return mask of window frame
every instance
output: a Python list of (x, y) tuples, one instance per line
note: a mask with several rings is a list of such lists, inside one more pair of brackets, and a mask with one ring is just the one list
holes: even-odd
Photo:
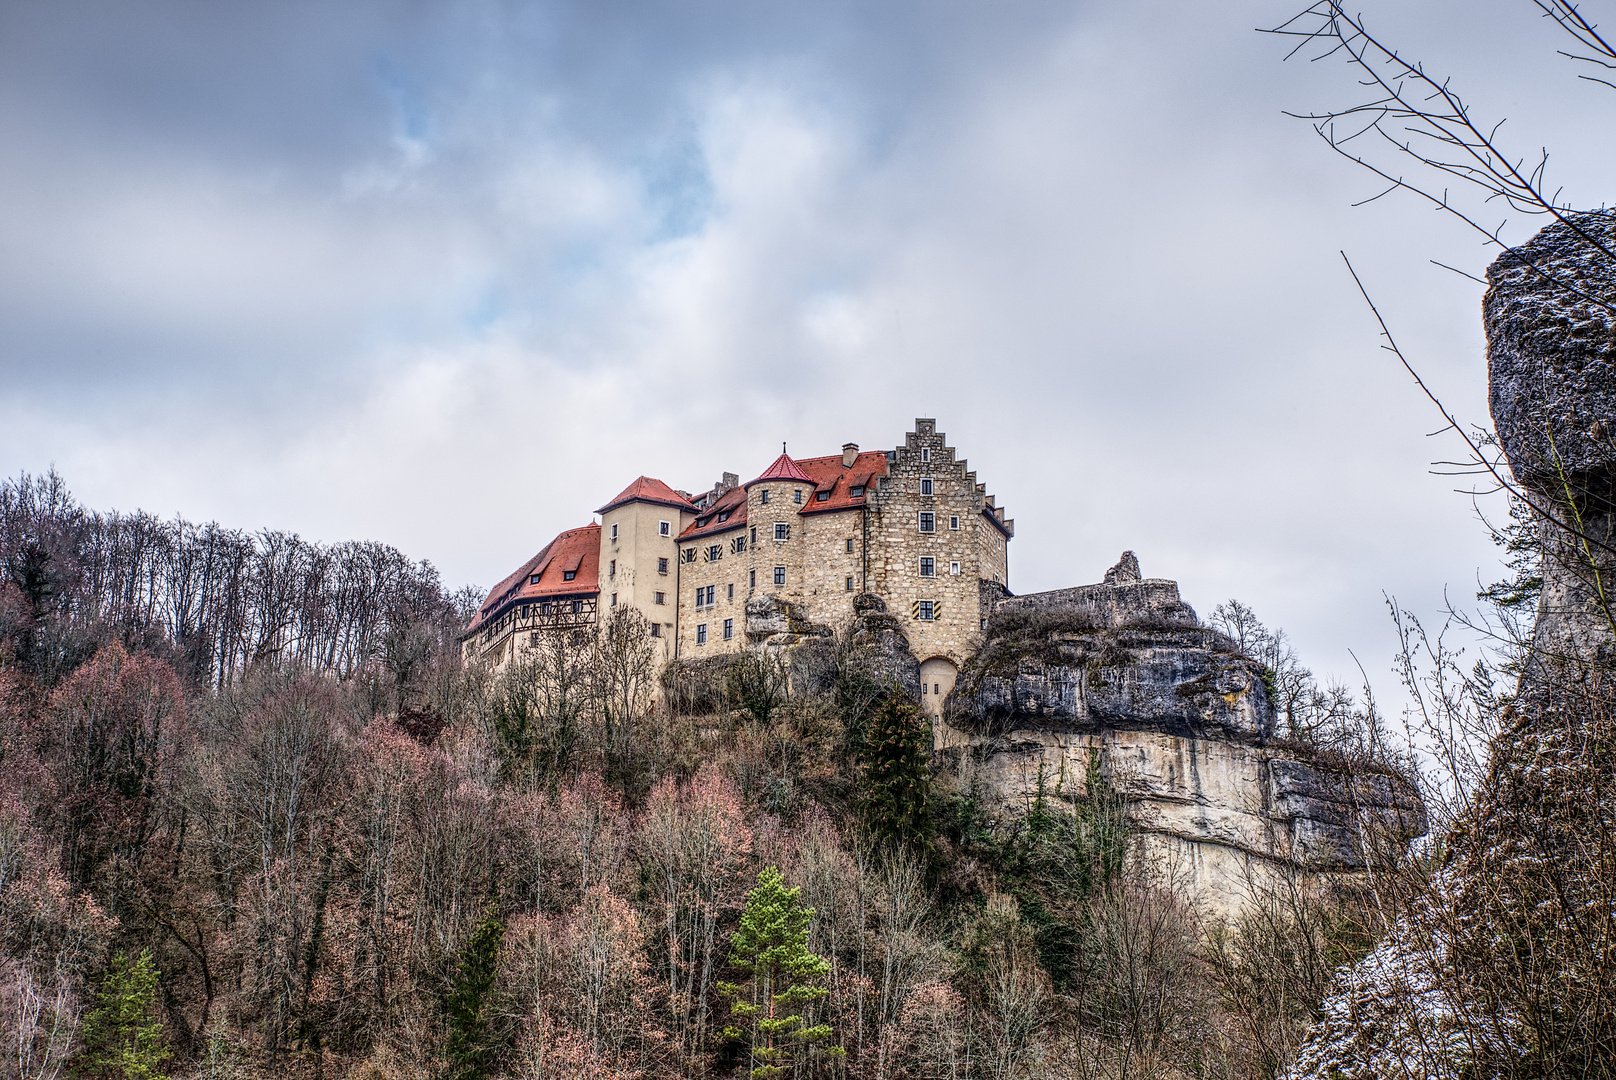
[(734, 636), (734, 618), (725, 618), (723, 625), (723, 640), (732, 640)]
[(696, 626), (695, 644), (698, 646), (704, 646), (707, 641), (707, 624), (703, 623)]
[(671, 536), (671, 522), (662, 519), (659, 523), (659, 535), (665, 537)]
[(949, 515), (949, 527), (951, 531), (957, 531), (960, 527), (958, 515)]
[(774, 584), (778, 587), (786, 585), (786, 567), (783, 565), (776, 565), (773, 569)]
[(619, 523), (613, 522), (610, 528), (610, 540), (613, 542), (617, 542), (619, 535)]
[(924, 496), (930, 496), (934, 494), (934, 487), (932, 479), (928, 478), (923, 478), (920, 482), (920, 494)]
[(576, 579), (576, 571), (572, 570), (563, 570), (563, 581), (572, 581)]
[(932, 578), (936, 577), (936, 560), (934, 556), (921, 556), (919, 559), (919, 576), (923, 578)]
[(781, 522), (776, 522), (774, 526), (774, 535), (773, 539), (777, 542), (784, 542), (790, 540), (790, 527), (789, 523)]
[(930, 534), (935, 533), (935, 520), (936, 514), (932, 511), (919, 511), (917, 519), (917, 532)]
[(768, 488), (763, 488), (760, 492), (759, 499), (760, 505), (767, 505), (769, 501), (770, 492)]
[(662, 591), (656, 591), (654, 594), (654, 604), (665, 606), (666, 602), (666, 594)]
[(665, 557), (658, 557), (658, 573), (664, 575), (669, 574), (669, 560)]

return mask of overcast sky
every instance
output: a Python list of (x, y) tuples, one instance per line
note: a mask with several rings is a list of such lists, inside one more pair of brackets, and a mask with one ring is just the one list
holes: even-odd
[[(1281, 111), (1350, 103), (1353, 77), (1340, 63), (1281, 62), (1287, 43), (1258, 33), (1301, 6), (1279, 2), (741, 2), (81, 2), (0, 0), (0, 464), (10, 475), (56, 466), (87, 505), (295, 530), (316, 540), (381, 539), (439, 566), (448, 584), (491, 584), (643, 472), (697, 491), (728, 470), (755, 476), (786, 441), (799, 457), (896, 445), (918, 415), (933, 417), (1016, 521), (1010, 585), (1021, 592), (1092, 582), (1128, 547), (1151, 576), (1173, 577), (1201, 613), (1235, 595), (1290, 633), (1319, 672), (1356, 678), (1349, 648), (1385, 683), (1393, 645), (1382, 592), (1434, 615), (1446, 590), (1463, 602), (1497, 560), (1469, 502), (1427, 466), (1456, 449), (1426, 435), (1442, 423), (1378, 340), (1337, 251), (1348, 251), (1420, 370), (1462, 417), (1486, 420), (1479, 286), (1428, 261), (1480, 273), (1493, 255), (1473, 236), (1406, 197), (1351, 207), (1379, 189)], [(1522, 156), (1551, 147), (1551, 179), (1580, 207), (1609, 197), (1611, 91), (1579, 81), (1529, 0), (1364, 0), (1370, 25), (1455, 84)]]

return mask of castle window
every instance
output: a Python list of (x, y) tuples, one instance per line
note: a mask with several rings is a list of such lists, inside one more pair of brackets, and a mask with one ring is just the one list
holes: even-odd
[(921, 577), (933, 577), (935, 573), (935, 559), (932, 557), (921, 557), (919, 561), (919, 572)]
[(573, 614), (581, 614), (583, 608), (583, 604), (582, 600), (573, 600), (571, 606)]
[(614, 607), (617, 605), (617, 593), (614, 592), (610, 594), (610, 599), (609, 606)]
[(705, 554), (706, 561), (718, 561), (722, 556), (722, 545), (715, 544), (707, 547)]
[(734, 591), (735, 587), (733, 583), (729, 583), (727, 586), (727, 592), (726, 599), (732, 601), (734, 598)]
[(576, 577), (576, 571), (568, 570), (563, 572), (563, 581), (573, 581)]
[(933, 481), (930, 479), (922, 479), (920, 483), (921, 488), (920, 493), (923, 495), (933, 495)]
[(915, 603), (913, 615), (918, 621), (934, 621), (936, 606), (933, 600), (920, 600)]
[(774, 539), (777, 541), (784, 541), (789, 539), (789, 532), (790, 526), (786, 523), (776, 523), (774, 529)]
[(929, 447), (921, 447), (921, 461), (924, 463), (930, 462), (931, 458), (931, 451)]
[(552, 604), (548, 602), (540, 604), (540, 611), (541, 615), (547, 616), (552, 613)]
[(934, 531), (934, 526), (935, 516), (933, 512), (920, 512), (918, 516), (918, 528), (921, 533), (930, 533)]
[(707, 639), (707, 624), (698, 624), (696, 628), (696, 643), (698, 646), (706, 644)]
[[(664, 537), (671, 536), (671, 523), (667, 521), (659, 521), (659, 535)], [(614, 527), (614, 540), (615, 538), (615, 525)]]
[(980, 620), (980, 628), (985, 631), (987, 629), (988, 621), (985, 617)]
[(829, 489), (816, 492), (815, 497), (816, 501), (823, 502), (829, 499), (831, 493)]
[(851, 592), (854, 588), (854, 577), (850, 575), (845, 578), (845, 591)]
[(662, 635), (662, 625), (659, 623), (652, 623), (650, 627), (650, 636), (654, 638), (660, 638)]
[(770, 493), (768, 489), (764, 488), (760, 494), (760, 504), (767, 504), (769, 501), (769, 497)]
[(616, 563), (615, 558), (609, 562), (609, 577), (615, 577)]
[(619, 530), (619, 526), (617, 523), (613, 523), (610, 530), (610, 539), (614, 542), (618, 541)]
[(854, 541), (850, 538), (845, 541), (845, 549), (847, 553), (852, 553), (854, 549)]
[(961, 564), (957, 561), (952, 561), (950, 564), (950, 574), (957, 575), (961, 572)]
[(689, 564), (694, 563), (696, 558), (696, 548), (692, 547), (684, 549), (683, 554), (683, 562)]
[(654, 593), (654, 603), (658, 605), (665, 605), (665, 593), (660, 591)]
[(536, 585), (540, 583), (541, 574), (533, 574), (530, 578), (530, 584)]
[(754, 569), (749, 572), (749, 589), (756, 589), (756, 570)]
[(668, 571), (668, 559), (664, 557), (658, 559), (658, 570), (659, 574), (667, 575)]
[(774, 584), (777, 586), (782, 586), (786, 584), (786, 567), (777, 565), (774, 569)]
[(750, 542), (754, 547), (757, 543), (757, 531), (756, 527), (750, 527), (749, 532), (750, 538)]
[(949, 522), (949, 526), (951, 530), (959, 530), (959, 517), (956, 515), (950, 515)]
[(802, 500), (802, 489), (794, 489), (793, 499), (794, 503), (801, 504)]
[(745, 535), (741, 535), (734, 538), (731, 543), (732, 552), (736, 554), (741, 554), (745, 552), (747, 547), (747, 539)]
[(707, 586), (705, 589), (705, 606), (713, 606), (715, 603), (715, 598), (716, 586)]
[(723, 630), (723, 638), (730, 641), (734, 635), (734, 622), (733, 618), (724, 619)]

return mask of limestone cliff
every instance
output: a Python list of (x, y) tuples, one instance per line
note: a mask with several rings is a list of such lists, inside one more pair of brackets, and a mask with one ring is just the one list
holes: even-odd
[(1491, 745), (1488, 770), (1469, 807), (1444, 837), (1447, 856), (1435, 878), (1381, 945), (1341, 980), (1291, 1077), (1608, 1076), (1616, 1042), (1616, 992), (1609, 959), (1616, 947), (1616, 911), (1610, 893), (1616, 870), (1616, 700), (1609, 667), (1616, 647), (1610, 587), (1616, 576), (1612, 499), (1616, 464), (1616, 218), (1601, 212), (1570, 216), (1493, 262), (1483, 309), (1488, 339), (1490, 403), (1498, 440), (1540, 532), (1542, 586), (1534, 630), (1515, 700), (1499, 717), (1504, 726)]
[(1004, 807), (1026, 806), (1041, 786), (1046, 794), (1079, 795), (1091, 753), (1098, 753), (1103, 773), (1129, 802), (1131, 819), (1146, 841), (1147, 853), (1215, 910), (1232, 912), (1285, 866), (1312, 872), (1353, 872), (1375, 856), (1367, 838), (1400, 844), (1425, 830), (1424, 809), (1412, 787), (1398, 776), (1324, 761), (1275, 739), (1275, 713), (1263, 668), (1198, 620), (1171, 580), (1143, 579), (1131, 551), (1096, 585), (1005, 599), (997, 605), (984, 646), (962, 672), (946, 712), (938, 742), (963, 760), (985, 792)]

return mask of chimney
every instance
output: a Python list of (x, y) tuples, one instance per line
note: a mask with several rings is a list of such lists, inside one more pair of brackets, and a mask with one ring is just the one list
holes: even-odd
[(716, 486), (720, 494), (728, 491), (738, 486), (738, 474), (731, 472), (724, 472), (720, 482)]
[(859, 446), (855, 443), (845, 443), (842, 448), (842, 464), (844, 468), (851, 468), (855, 461), (859, 452)]

